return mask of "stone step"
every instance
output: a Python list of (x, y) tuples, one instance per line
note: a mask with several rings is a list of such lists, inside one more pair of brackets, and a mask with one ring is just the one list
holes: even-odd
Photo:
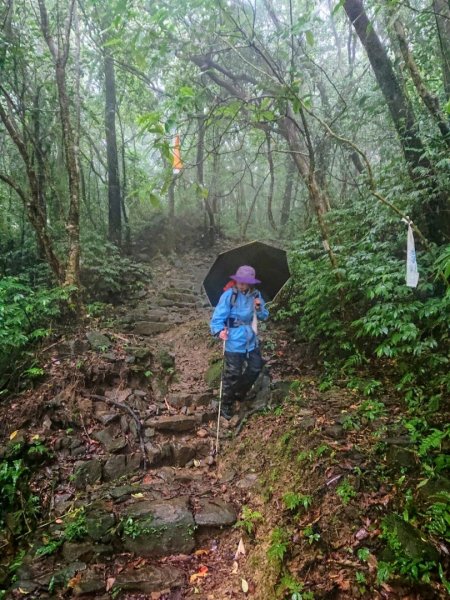
[(199, 419), (195, 416), (181, 415), (168, 415), (155, 418), (147, 419), (145, 423), (147, 427), (153, 428), (157, 430), (161, 430), (173, 432), (182, 432), (191, 431), (195, 429), (199, 423)]
[(182, 293), (176, 290), (166, 289), (167, 290), (162, 290), (161, 295), (165, 298), (172, 301), (189, 303), (192, 302), (196, 302), (198, 299), (198, 295), (192, 292), (188, 292)]
[(172, 325), (166, 322), (152, 321), (139, 321), (134, 327), (134, 332), (139, 335), (150, 336), (165, 332), (171, 329)]

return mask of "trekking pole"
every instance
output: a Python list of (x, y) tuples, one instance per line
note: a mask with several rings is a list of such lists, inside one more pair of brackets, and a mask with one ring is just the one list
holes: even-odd
[(218, 414), (217, 418), (216, 437), (215, 452), (215, 456), (218, 456), (219, 441), (220, 421), (223, 390), (223, 381), (224, 371), (225, 359), (224, 361), (225, 355), (225, 345), (226, 341), (224, 339), (223, 343), (222, 356), (222, 364), (220, 381), (219, 394)]

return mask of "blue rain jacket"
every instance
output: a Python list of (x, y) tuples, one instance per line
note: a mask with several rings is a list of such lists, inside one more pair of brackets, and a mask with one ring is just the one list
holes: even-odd
[[(255, 298), (259, 298), (261, 303), (261, 309), (256, 312), (258, 320), (267, 320), (269, 313), (262, 297), (258, 290), (251, 291), (245, 294), (238, 291), (235, 304), (231, 306), (233, 291), (232, 287), (223, 293), (215, 309), (211, 319), (210, 326), (212, 334), (216, 335), (228, 325), (228, 320), (230, 317), (231, 325), (228, 330), (228, 339), (225, 345), (225, 351), (230, 352), (238, 352), (243, 353), (251, 351), (258, 346), (258, 339), (251, 327), (254, 311), (254, 302)], [(232, 326), (233, 320), (237, 326)]]

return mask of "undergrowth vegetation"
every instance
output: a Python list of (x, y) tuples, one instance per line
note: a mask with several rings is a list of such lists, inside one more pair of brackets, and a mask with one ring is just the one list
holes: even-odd
[[(324, 393), (337, 385), (352, 390), (361, 400), (342, 417), (344, 431), (357, 432), (370, 426), (374, 431), (372, 438), (374, 452), (387, 450), (383, 440), (391, 435), (406, 436), (411, 464), (404, 463), (396, 487), (396, 521), (384, 520), (381, 538), (386, 549), (378, 568), (378, 580), (385, 581), (397, 576), (426, 584), (436, 577), (449, 592), (444, 565), (450, 527), (448, 474), (450, 465), (448, 455), (450, 429), (446, 422), (450, 384), (449, 364), (450, 270), (450, 245), (421, 247), (417, 251), (420, 279), (417, 289), (408, 288), (405, 283), (406, 226), (386, 214), (386, 209), (353, 200), (328, 215), (334, 231), (340, 231), (332, 242), (339, 268), (332, 269), (328, 256), (317, 241), (317, 232), (313, 226), (302, 238), (293, 243), (291, 255), (292, 278), (290, 287), (280, 302), (277, 319), (291, 321), (295, 327), (297, 340), (307, 342), (316, 349), (323, 375), (319, 389)], [(351, 479), (343, 479), (335, 490), (344, 506), (358, 496)], [(405, 550), (406, 539), (412, 531), (419, 531), (419, 535), (428, 545), (421, 556)], [(388, 397), (401, 405), (399, 416), (393, 418), (383, 401)], [(287, 493), (283, 499), (288, 508), (302, 504), (298, 493)], [(314, 454), (302, 450), (299, 460), (314, 460)], [(384, 481), (390, 481), (395, 473), (379, 471)], [(426, 501), (420, 501), (421, 490), (426, 493)], [(361, 589), (367, 589), (360, 576)]]

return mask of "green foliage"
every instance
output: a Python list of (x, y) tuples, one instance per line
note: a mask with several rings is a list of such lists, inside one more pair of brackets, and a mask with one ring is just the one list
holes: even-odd
[(288, 541), (288, 536), (287, 531), (280, 527), (276, 527), (272, 532), (270, 541), (270, 545), (268, 549), (267, 554), (269, 560), (277, 564), (282, 563), (287, 552), (289, 546)]
[(289, 573), (285, 573), (281, 578), (277, 590), (278, 594), (284, 598), (288, 598), (290, 600), (314, 600), (314, 596), (312, 592), (304, 592), (304, 584), (296, 579)]
[(337, 495), (339, 496), (343, 504), (345, 505), (349, 504), (350, 500), (357, 495), (356, 491), (353, 486), (348, 479), (344, 479), (337, 487), (336, 490)]
[(35, 522), (40, 510), (39, 497), (32, 493), (29, 486), (29, 482), (35, 467), (44, 463), (51, 455), (50, 451), (37, 439), (29, 443), (22, 442), (10, 444), (5, 456), (0, 463), (0, 488), (2, 492), (0, 500), (0, 527), (7, 527), (14, 536), (29, 530), (31, 524)]
[[(319, 246), (314, 228), (294, 244), (291, 254), (292, 281), (288, 298), (278, 313), (278, 318), (294, 320), (301, 338), (318, 345), (324, 360), (349, 377), (349, 386), (357, 388), (370, 398), (383, 389), (380, 380), (355, 377), (356, 372), (365, 368), (374, 357), (388, 370), (409, 404), (428, 408), (426, 399), (433, 397), (435, 406), (450, 385), (448, 370), (448, 320), (450, 313), (450, 295), (442, 279), (442, 273), (449, 269), (449, 247), (434, 248), (428, 252), (418, 252), (421, 277), (418, 289), (413, 291), (405, 285), (404, 237), (398, 242), (398, 222), (393, 229), (386, 213), (374, 205), (363, 214), (357, 204), (349, 202), (348, 207), (331, 212), (329, 218), (339, 233), (339, 245), (335, 249), (340, 268), (332, 270), (327, 256)], [(329, 374), (322, 384), (329, 388), (330, 380)]]
[(68, 299), (70, 291), (69, 289), (37, 287), (29, 283), (25, 278), (11, 277), (4, 277), (0, 282), (0, 388), (21, 376), (27, 378), (33, 378), (41, 376), (44, 372), (41, 368), (31, 365), (25, 368), (25, 353), (32, 345), (51, 333), (52, 323), (61, 315), (62, 303)]
[(146, 268), (135, 260), (122, 254), (116, 246), (102, 239), (88, 240), (84, 245), (83, 262), (81, 273), (81, 280), (90, 301), (94, 303), (93, 307), (98, 306), (98, 302), (116, 302), (133, 290), (142, 282), (149, 279), (150, 275)]
[(45, 543), (36, 550), (35, 556), (40, 557), (53, 554), (62, 546), (65, 541), (71, 542), (80, 540), (87, 535), (86, 520), (85, 510), (82, 508), (74, 511), (66, 516), (63, 530), (56, 533), (58, 537), (51, 539), (46, 539)]
[(428, 507), (424, 516), (425, 518), (425, 528), (433, 535), (449, 542), (450, 542), (450, 493), (446, 492), (440, 492), (435, 496), (436, 501)]
[(263, 521), (263, 515), (258, 511), (253, 511), (249, 506), (242, 506), (241, 517), (236, 523), (234, 527), (243, 529), (250, 536), (254, 534), (255, 528), (257, 523)]
[(309, 509), (312, 503), (312, 498), (311, 496), (298, 493), (294, 492), (287, 492), (282, 496), (283, 502), (288, 510), (295, 511), (302, 506), (305, 510)]
[(314, 543), (319, 541), (321, 537), (319, 533), (315, 531), (314, 530), (312, 525), (308, 525), (303, 531), (304, 536), (308, 541), (311, 546)]

